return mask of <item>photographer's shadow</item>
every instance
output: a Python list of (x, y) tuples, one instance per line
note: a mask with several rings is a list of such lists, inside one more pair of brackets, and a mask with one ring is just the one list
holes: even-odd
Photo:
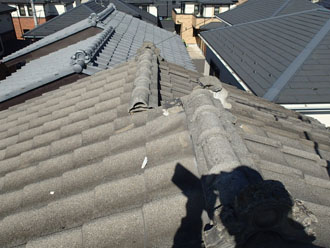
[[(222, 172), (217, 175), (213, 174), (204, 176), (200, 179), (184, 168), (181, 164), (177, 164), (172, 180), (182, 191), (188, 199), (186, 204), (187, 214), (181, 221), (181, 225), (175, 235), (173, 247), (222, 247), (230, 248), (283, 247), (319, 247), (312, 244), (315, 239), (314, 228), (316, 217), (304, 206), (302, 202), (293, 198), (281, 182), (272, 180), (264, 180), (257, 171), (246, 166), (240, 166), (229, 172)], [(186, 187), (191, 181), (194, 185), (203, 184), (204, 197), (197, 198), (192, 192), (193, 187)], [(202, 214), (205, 209), (210, 220), (209, 224), (202, 226)], [(187, 178), (184, 182), (178, 178)]]

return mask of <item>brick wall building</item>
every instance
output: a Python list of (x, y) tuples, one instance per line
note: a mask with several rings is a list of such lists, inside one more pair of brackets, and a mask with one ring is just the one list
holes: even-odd
[[(15, 31), (17, 39), (23, 39), (22, 34), (36, 27), (35, 26), (33, 15), (33, 11), (31, 6), (30, 1), (22, 0), (0, 0), (0, 2), (7, 4), (12, 7), (17, 9), (11, 13), (12, 18)], [(52, 18), (61, 14), (72, 8), (74, 5), (72, 0), (55, 0), (50, 2), (46, 0), (34, 0), (35, 12), (36, 12), (37, 26), (51, 19)]]

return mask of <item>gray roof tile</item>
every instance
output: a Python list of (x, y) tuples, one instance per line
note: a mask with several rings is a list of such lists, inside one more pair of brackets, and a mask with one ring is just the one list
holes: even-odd
[(314, 4), (307, 0), (269, 0), (265, 1), (259, 0), (250, 0), (246, 2), (229, 11), (224, 12), (217, 15), (218, 18), (231, 25), (233, 25), (250, 22), (282, 15), (290, 14), (298, 12), (306, 11), (316, 9), (321, 7), (316, 4)]
[[(0, 95), (0, 101), (6, 100), (30, 90), (51, 82), (74, 73), (77, 70), (83, 70), (70, 58), (78, 51), (82, 50), (87, 52), (91, 57), (91, 61), (88, 65), (87, 72), (89, 67), (96, 69), (106, 69), (127, 61), (136, 54), (137, 50), (131, 46), (136, 43), (136, 47), (140, 47), (144, 41), (153, 41), (156, 36), (158, 37), (156, 46), (161, 50), (161, 55), (170, 62), (174, 62), (184, 66), (189, 69), (194, 69), (192, 62), (180, 38), (176, 35), (128, 15), (116, 10), (113, 13), (113, 5), (110, 4), (105, 10), (98, 14), (102, 24), (97, 24), (103, 29), (103, 32), (74, 44), (42, 57), (29, 62), (19, 70), (4, 80), (0, 82), (0, 87), (2, 90), (2, 95)], [(6, 62), (48, 45), (89, 27), (94, 24), (91, 18), (87, 18), (44, 38), (17, 52), (4, 58), (3, 61)], [(162, 43), (168, 44), (173, 49), (169, 52), (163, 51)], [(112, 47), (110, 51), (107, 46)], [(105, 15), (101, 14), (106, 11)], [(139, 41), (135, 39), (139, 37)], [(15, 80), (15, 84), (11, 83)]]
[[(327, 50), (325, 45), (330, 36), (327, 31), (321, 38), (321, 31), (328, 28), (330, 11), (319, 9), (271, 18), (259, 21), (244, 24), (236, 25), (232, 27), (202, 32), (201, 35), (208, 43), (227, 63), (235, 72), (256, 95), (261, 96), (278, 103), (329, 103), (327, 95), (328, 85), (319, 88), (316, 85), (321, 82), (325, 82), (329, 80), (328, 73), (329, 63), (322, 58), (328, 58), (328, 53), (323, 51)], [(315, 40), (320, 36), (320, 42)], [(310, 67), (310, 64), (315, 64), (315, 66)]]
[[(6, 125), (3, 129), (5, 145), (0, 147), (0, 202), (0, 244), (4, 247), (45, 247), (94, 247), (170, 247), (174, 245), (200, 245), (203, 226), (210, 221), (211, 216), (202, 218), (202, 211), (212, 198), (208, 190), (214, 180), (225, 185), (225, 191), (220, 191), (216, 203), (226, 207), (239, 191), (241, 186), (256, 183), (245, 174), (238, 174), (230, 183), (222, 181), (221, 173), (229, 174), (239, 166), (243, 165), (254, 170), (264, 178), (281, 181), (294, 197), (303, 201), (308, 210), (313, 210), (319, 222), (313, 230), (317, 232), (317, 244), (327, 247), (329, 238), (325, 220), (329, 206), (329, 177), (325, 169), (330, 157), (329, 131), (316, 121), (229, 86), (223, 85), (213, 78), (201, 78), (199, 74), (162, 60), (154, 46), (147, 44), (136, 59), (81, 80), (1, 112), (3, 123), (20, 120), (21, 124), (30, 124), (29, 130), (19, 130), (16, 136), (7, 136), (12, 126)], [(160, 77), (149, 86), (152, 93), (158, 93), (160, 106), (129, 114), (129, 106), (134, 88), (134, 81), (143, 71), (140, 61), (151, 62)], [(146, 50), (154, 55), (145, 60), (139, 60)], [(32, 113), (43, 116), (39, 118), (22, 118)], [(177, 94), (178, 99), (170, 98), (171, 93)], [(304, 136), (304, 131), (310, 133), (309, 140)], [(318, 145), (319, 151), (315, 151), (315, 141)]]

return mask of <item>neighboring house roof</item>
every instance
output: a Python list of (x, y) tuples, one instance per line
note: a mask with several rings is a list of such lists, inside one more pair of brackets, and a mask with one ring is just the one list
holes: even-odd
[(256, 22), (243, 24), (230, 27), (217, 29), (200, 33), (203, 39), (207, 42), (211, 49), (222, 58), (225, 62), (253, 93), (257, 95), (282, 104), (329, 103), (330, 85), (330, 57), (328, 45), (330, 41), (330, 11), (323, 9), (319, 9), (263, 20)]
[(46, 36), (54, 33), (72, 25), (81, 21), (88, 18), (92, 13), (98, 14), (107, 7), (103, 7), (99, 4), (94, 1), (90, 1), (90, 2), (82, 4), (56, 17), (25, 33), (23, 36), (29, 38), (42, 38)]
[[(107, 8), (96, 1), (92, 0), (82, 4), (54, 18), (25, 33), (23, 36), (27, 38), (42, 38), (48, 35), (52, 34), (65, 28), (89, 17), (93, 13), (97, 14), (101, 12)], [(121, 11), (127, 14), (133, 15), (135, 17), (140, 17), (141, 19), (154, 24), (157, 25), (157, 18), (146, 12), (129, 4), (124, 3), (120, 0), (113, 0), (109, 1), (106, 1), (115, 4), (117, 10)]]
[(329, 9), (330, 7), (330, 0), (322, 0), (318, 2), (320, 3), (319, 4), (324, 7)]
[(238, 2), (238, 0), (198, 0), (195, 2), (198, 2), (204, 4), (211, 4), (218, 5), (229, 4), (233, 4)]
[[(197, 73), (163, 60), (153, 45), (147, 43), (138, 53), (137, 57), (115, 68), (104, 71), (0, 112), (0, 202), (0, 244), (4, 247), (94, 247), (201, 247), (202, 231), (206, 247), (233, 247), (248, 242), (253, 247), (260, 247), (253, 242), (269, 242), (269, 238), (257, 240), (264, 235), (271, 237), (272, 245), (282, 244), (287, 237), (291, 245), (297, 240), (310, 244), (316, 234), (315, 245), (329, 247), (330, 182), (326, 166), (330, 159), (330, 131), (316, 121), (229, 86), (221, 85), (217, 79), (210, 77), (200, 77)], [(213, 224), (204, 229), (211, 219)], [(205, 209), (208, 215), (202, 216)]]
[[(19, 3), (25, 4), (30, 3), (26, 0), (0, 0), (1, 3), (14, 4), (21, 4)], [(66, 4), (72, 3), (75, 1), (73, 0), (51, 0), (51, 2), (51, 3), (55, 3)], [(50, 1), (48, 0), (34, 0), (34, 3), (37, 4), (42, 4), (49, 3)]]
[(292, 13), (309, 10), (320, 8), (320, 6), (312, 3), (308, 0), (250, 0), (246, 2), (229, 11), (224, 12), (217, 15), (218, 18), (229, 24), (234, 25), (258, 20)]
[(87, 39), (74, 44), (29, 62), (19, 70), (4, 80), (0, 81), (0, 101), (8, 100), (13, 97), (71, 74), (82, 72), (86, 74), (92, 74), (98, 71), (113, 67), (128, 60), (135, 55), (139, 47), (146, 41), (154, 42), (160, 50), (160, 54), (168, 61), (185, 67), (194, 70), (195, 68), (184, 45), (179, 36), (114, 9), (111, 3), (107, 9), (100, 13), (103, 18), (95, 16), (91, 19), (84, 20), (58, 32), (48, 36), (17, 52), (4, 58), (5, 62), (35, 50), (41, 47), (56, 41), (73, 33), (96, 24), (96, 20), (100, 19), (97, 25), (104, 30), (100, 33)]
[(200, 29), (201, 31), (205, 31), (213, 29), (227, 27), (228, 25), (226, 23), (222, 22), (210, 22), (210, 23), (200, 26)]
[(161, 25), (162, 28), (166, 30), (171, 32), (175, 32), (175, 24), (173, 20), (164, 20), (166, 19), (160, 21)]
[(0, 14), (3, 13), (11, 12), (16, 10), (16, 9), (5, 4), (0, 3)]

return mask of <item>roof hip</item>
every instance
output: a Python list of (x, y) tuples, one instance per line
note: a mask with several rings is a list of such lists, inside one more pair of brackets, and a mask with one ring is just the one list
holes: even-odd
[(268, 99), (266, 100), (272, 101), (276, 98), (283, 88), (284, 88), (291, 78), (297, 71), (313, 51), (329, 32), (330, 30), (330, 18), (323, 26), (319, 31), (307, 45), (302, 51), (292, 62), (276, 81), (273, 84), (264, 95), (263, 98)]
[[(133, 91), (132, 89), (129, 111), (129, 113), (138, 112), (151, 108), (157, 107), (159, 102), (158, 95), (158, 57), (160, 52), (158, 48), (157, 49), (153, 43), (146, 42), (140, 50), (141, 54), (137, 57), (138, 61), (136, 73), (136, 77), (133, 84)], [(151, 91), (151, 87), (157, 87), (157, 94), (152, 95)], [(152, 98), (157, 98), (153, 100)]]

